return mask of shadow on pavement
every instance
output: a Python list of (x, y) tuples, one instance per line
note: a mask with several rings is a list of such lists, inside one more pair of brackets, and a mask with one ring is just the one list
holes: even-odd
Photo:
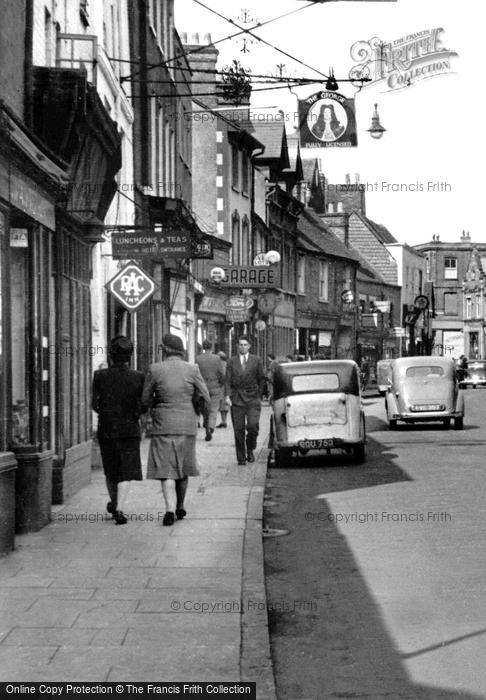
[[(381, 614), (345, 538), (333, 521), (332, 513), (326, 501), (319, 501), (319, 519), (307, 520), (308, 512), (316, 509), (315, 493), (331, 492), (335, 487), (330, 470), (300, 471), (297, 480), (291, 470), (272, 470), (270, 481), (280, 488), (271, 493), (279, 495), (279, 502), (265, 509), (266, 526), (291, 531), (288, 536), (264, 540), (268, 617), (278, 698), (282, 700), (348, 698), (389, 698), (393, 700), (480, 700), (480, 696), (464, 691), (415, 684), (407, 671), (406, 660), (416, 655), (430, 653), (430, 649), (420, 649), (401, 655), (387, 629)], [(361, 468), (353, 467), (348, 486), (370, 485), (374, 477), (365, 464)], [(384, 478), (400, 478), (400, 473), (392, 466), (389, 456), (384, 468)], [(339, 468), (341, 490), (344, 470)]]
[[(289, 467), (284, 471), (307, 470), (316, 471), (325, 482), (320, 492), (344, 491), (352, 489), (365, 488), (403, 481), (409, 481), (410, 477), (393, 461), (397, 455), (384, 445), (368, 436), (366, 449), (367, 459), (363, 464), (355, 464), (352, 455), (343, 453), (333, 452), (329, 455), (294, 457)], [(270, 469), (266, 474), (270, 478), (278, 470)], [(272, 482), (268, 482), (269, 487)]]

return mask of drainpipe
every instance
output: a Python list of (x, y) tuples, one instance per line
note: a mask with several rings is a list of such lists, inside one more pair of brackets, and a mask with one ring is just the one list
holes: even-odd
[(24, 123), (31, 129), (33, 129), (33, 16), (34, 12), (33, 5), (33, 0), (25, 0), (25, 24), (24, 47)]

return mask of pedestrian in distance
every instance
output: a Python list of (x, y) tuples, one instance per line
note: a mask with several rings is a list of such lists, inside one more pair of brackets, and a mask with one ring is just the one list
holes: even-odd
[(129, 369), (129, 364), (133, 351), (133, 342), (125, 336), (117, 336), (110, 341), (109, 351), (110, 367), (97, 370), (94, 374), (92, 389), (92, 409), (99, 414), (97, 434), (108, 493), (110, 500), (107, 505), (107, 511), (111, 513), (117, 525), (126, 524), (127, 520), (124, 512), (129, 492), (130, 482), (142, 480), (140, 449), (141, 432), (139, 418), (143, 410), (141, 398), (144, 382), (144, 373)]
[(198, 418), (194, 405), (196, 393), (202, 397), (205, 403), (210, 404), (210, 396), (198, 366), (184, 360), (184, 346), (180, 337), (167, 333), (163, 338), (163, 361), (150, 366), (143, 389), (142, 400), (143, 406), (152, 406), (152, 433), (149, 451), (147, 470), (147, 479), (161, 480), (161, 486), (166, 508), (163, 525), (172, 526), (176, 519), (180, 520), (187, 515), (184, 504), (189, 477), (199, 475), (196, 454), (196, 441)]
[(262, 361), (259, 357), (250, 353), (250, 342), (247, 336), (240, 336), (238, 343), (238, 354), (228, 361), (226, 373), (226, 394), (229, 398), (235, 441), (236, 455), (238, 464), (243, 465), (247, 462), (255, 462), (254, 452), (256, 448), (261, 408), (261, 400), (265, 379)]
[(212, 343), (208, 340), (204, 340), (202, 344), (203, 352), (196, 357), (196, 363), (206, 384), (210, 397), (210, 402), (203, 414), (203, 426), (206, 432), (205, 441), (211, 441), (216, 425), (217, 414), (224, 391), (224, 382), (225, 378), (223, 365), (220, 357), (216, 354), (212, 352)]
[[(228, 406), (227, 399), (223, 386), (223, 390), (220, 402), (219, 410), (221, 418), (221, 422), (215, 427), (219, 428), (227, 428), (227, 422)], [(227, 359), (227, 356), (225, 352), (219, 350), (218, 355), (222, 361), (222, 365), (224, 378), (226, 377)]]

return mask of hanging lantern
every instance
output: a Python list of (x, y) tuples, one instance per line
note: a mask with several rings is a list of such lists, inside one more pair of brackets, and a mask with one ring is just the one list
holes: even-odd
[(374, 139), (380, 139), (383, 135), (386, 130), (380, 123), (379, 115), (377, 108), (377, 103), (375, 103), (373, 117), (372, 115), (371, 127), (367, 130)]

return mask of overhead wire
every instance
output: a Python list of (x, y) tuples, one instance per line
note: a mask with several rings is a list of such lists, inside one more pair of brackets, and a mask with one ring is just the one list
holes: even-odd
[[(194, 0), (192, 1), (219, 17), (242, 30), (244, 34), (248, 34), (259, 41), (294, 61), (319, 74), (327, 79), (329, 76), (323, 73), (317, 69), (307, 64), (291, 54), (286, 52), (257, 35), (250, 29), (246, 29), (242, 27), (238, 23), (206, 5), (200, 0)], [(311, 4), (314, 5), (318, 3), (314, 2)]]
[[(157, 67), (164, 67), (169, 66), (172, 62), (196, 53), (206, 50), (208, 46), (202, 45), (188, 51), (177, 54), (173, 57), (159, 63), (148, 66), (147, 71)], [(256, 23), (252, 28), (260, 28), (269, 24), (313, 6), (319, 3), (315, 0), (311, 0), (310, 2), (300, 7), (278, 16), (265, 21)], [(240, 27), (239, 26), (240, 31), (212, 42), (211, 45), (215, 46), (220, 43), (230, 40), (249, 31)], [(139, 74), (137, 72), (127, 76), (123, 76), (122, 81), (129, 80)], [(222, 18), (227, 21), (236, 25), (233, 21), (225, 17)]]

